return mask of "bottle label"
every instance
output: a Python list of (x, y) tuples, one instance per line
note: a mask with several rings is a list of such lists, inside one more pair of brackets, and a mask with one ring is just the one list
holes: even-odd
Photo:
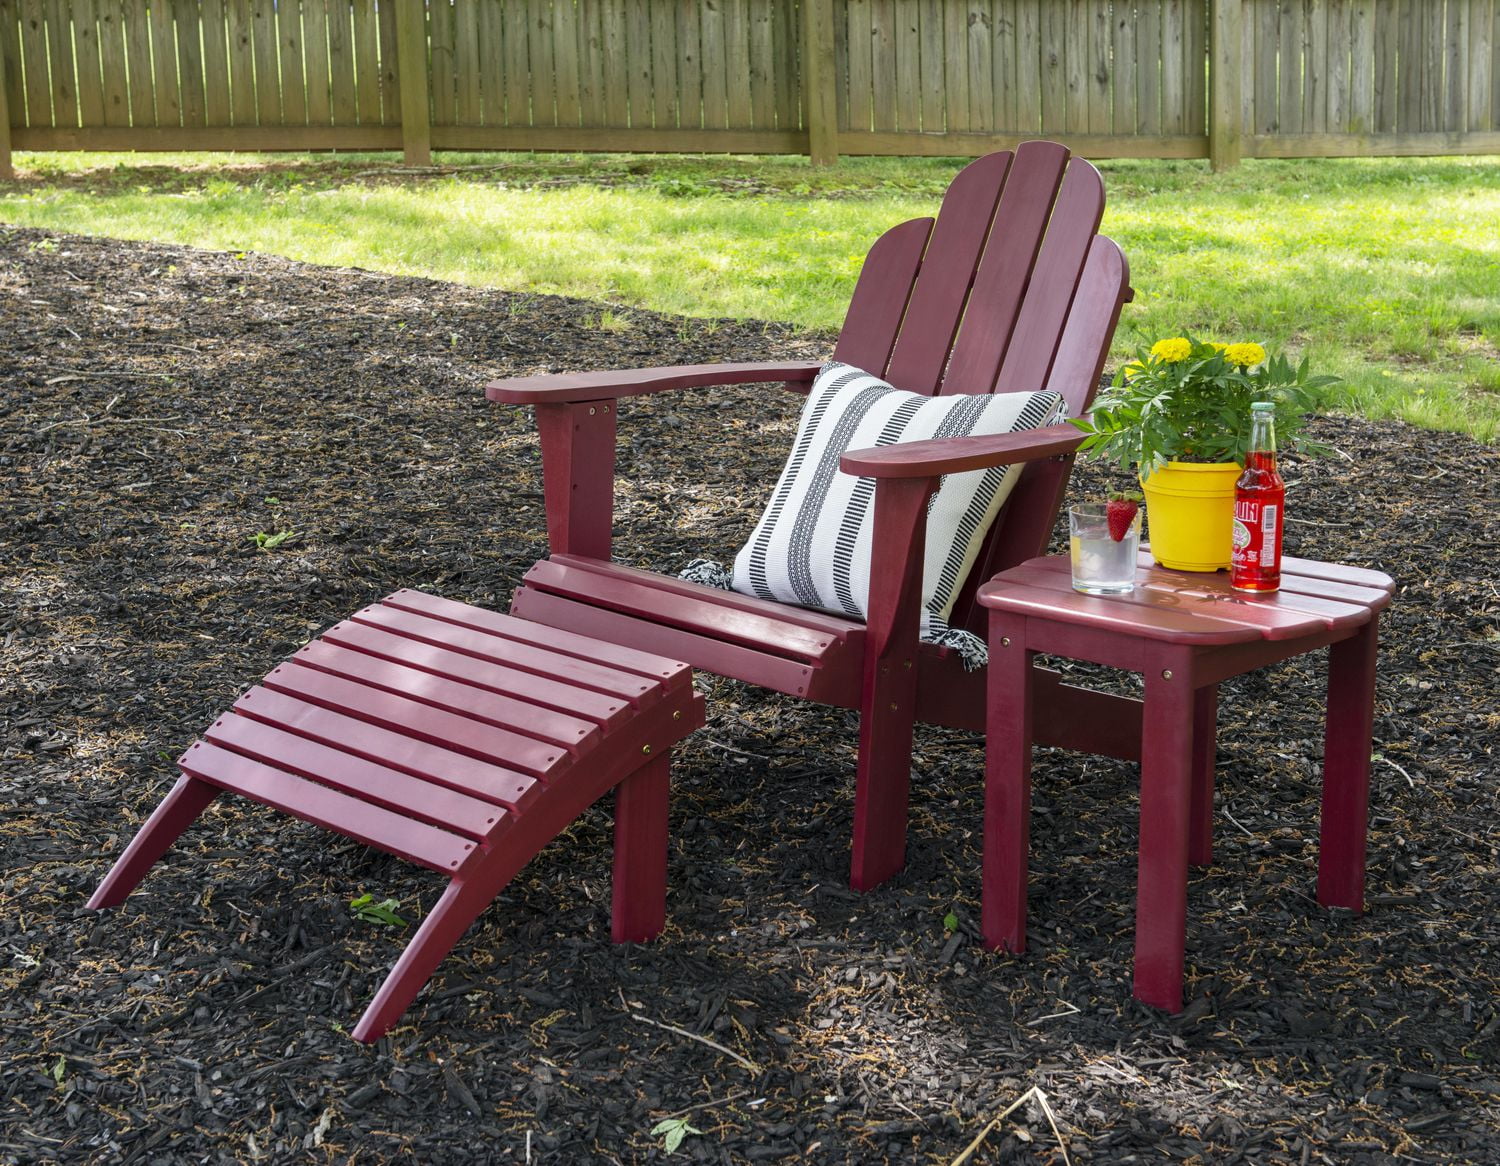
[(1254, 498), (1241, 497), (1236, 500), (1232, 533), (1233, 547), (1233, 565), (1236, 572), (1246, 571), (1258, 574), (1274, 574), (1279, 568), (1281, 533), (1281, 505)]

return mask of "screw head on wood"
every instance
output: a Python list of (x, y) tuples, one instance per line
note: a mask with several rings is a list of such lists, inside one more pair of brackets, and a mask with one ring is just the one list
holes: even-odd
[(652, 752), (652, 747), (648, 744), (642, 746), (642, 753), (648, 755)]
[(1006, 647), (1010, 646), (1011, 642), (1011, 638), (1007, 636), (1001, 638), (1001, 645)]
[(1164, 680), (1171, 680), (1173, 676), (1171, 669), (1164, 669), (1161, 674)]

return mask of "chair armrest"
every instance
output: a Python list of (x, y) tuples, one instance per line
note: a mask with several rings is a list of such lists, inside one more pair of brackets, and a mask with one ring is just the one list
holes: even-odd
[(821, 367), (820, 362), (789, 361), (783, 362), (728, 363), (643, 369), (536, 375), (492, 382), (486, 386), (486, 396), (493, 401), (517, 404), (562, 403), (599, 400), (678, 389), (719, 385), (781, 381), (804, 390), (813, 381)]
[(1030, 461), (1074, 452), (1086, 437), (1073, 425), (1064, 423), (1015, 433), (934, 439), (849, 451), (840, 459), (840, 467), (845, 473), (878, 478), (910, 478), (931, 477)]

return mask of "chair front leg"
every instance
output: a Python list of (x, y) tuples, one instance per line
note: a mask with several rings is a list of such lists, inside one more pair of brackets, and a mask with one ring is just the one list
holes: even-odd
[(851, 880), (854, 890), (870, 890), (898, 872), (904, 864), (913, 731), (915, 722), (917, 653), (927, 501), (938, 485), (937, 478), (881, 479), (876, 494), (866, 647), (863, 676)]
[(608, 561), (611, 555), (616, 434), (616, 401), (611, 399), (587, 402), (546, 403), (535, 406), (542, 454), (546, 513), (550, 549), (553, 554), (571, 554)]

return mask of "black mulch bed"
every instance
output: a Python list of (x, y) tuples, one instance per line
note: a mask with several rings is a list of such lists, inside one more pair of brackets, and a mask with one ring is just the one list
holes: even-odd
[[(1322, 660), (1314, 656), (1227, 685), (1222, 704), (1217, 862), (1190, 884), (1188, 1010), (1169, 1018), (1130, 999), (1135, 821), (1132, 766), (1066, 753), (1038, 756), (1030, 953), (989, 955), (976, 944), (982, 749), (974, 735), (923, 728), (917, 742), (909, 865), (889, 886), (858, 896), (846, 884), (855, 731), (852, 718), (705, 676), (711, 723), (681, 749), (674, 777), (668, 932), (650, 946), (609, 943), (609, 807), (595, 807), (529, 866), (449, 958), (399, 1028), (369, 1049), (345, 1035), (409, 934), (354, 919), (348, 900), (366, 891), (416, 917), (442, 887), (437, 877), (255, 806), (222, 798), (121, 909), (95, 915), (83, 901), (175, 776), (170, 759), (243, 689), (321, 628), (397, 587), (419, 587), (496, 608), (544, 546), (537, 449), (527, 415), (483, 401), (487, 378), (538, 371), (825, 354), (830, 340), (770, 325), (694, 320), (238, 255), (0, 230), (0, 545), (5, 577), (0, 619), (0, 1162), (649, 1162), (663, 1159), (662, 1119), (688, 1121), (678, 1161), (949, 1162), (998, 1113), (1036, 1086), (1050, 1102), (1073, 1162), (1500, 1162), (1500, 942), (1495, 774), (1500, 456), (1462, 437), (1334, 418), (1315, 428), (1344, 455), (1297, 465), (1289, 551), (1383, 569), (1403, 585), (1383, 628), (1366, 916), (1319, 909), (1314, 894)], [(798, 398), (747, 388), (630, 401), (623, 407), (618, 552), (631, 563), (670, 569), (696, 554), (732, 555), (774, 474)], [(1042, 1109), (1031, 1101), (982, 1143), (974, 1162), (1062, 1162)], [(712, 1038), (744, 1063), (644, 1019)], [(264, 552), (252, 536), (289, 529), (298, 537)]]

